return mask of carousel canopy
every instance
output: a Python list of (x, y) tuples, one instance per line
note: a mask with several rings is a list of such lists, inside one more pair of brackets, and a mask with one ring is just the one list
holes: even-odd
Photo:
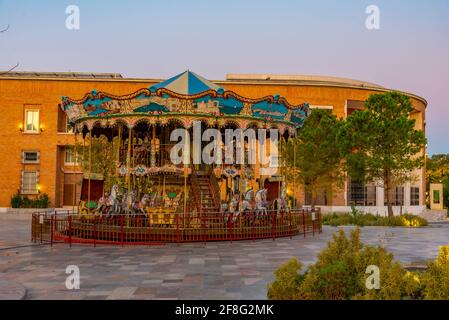
[(184, 95), (194, 95), (209, 90), (214, 90), (216, 91), (220, 89), (220, 87), (206, 79), (191, 71), (188, 70), (184, 72), (169, 79), (151, 87), (150, 88), (151, 91), (156, 91), (157, 89), (164, 88), (176, 93)]
[(173, 119), (182, 122), (185, 127), (190, 127), (193, 121), (198, 120), (204, 121), (211, 125), (224, 125), (230, 121), (237, 124), (241, 129), (254, 125), (259, 127), (276, 126), (283, 132), (287, 130), (293, 133), (297, 128), (301, 127), (309, 112), (309, 104), (291, 105), (285, 98), (278, 95), (267, 96), (255, 99), (244, 97), (232, 91), (224, 89), (191, 71), (186, 71), (180, 74), (153, 86), (141, 89), (128, 95), (118, 96), (104, 92), (93, 91), (85, 95), (82, 99), (76, 100), (66, 97), (62, 98), (62, 108), (66, 113), (70, 122), (74, 123), (81, 127), (85, 125), (90, 129), (99, 122), (101, 126), (112, 126), (119, 120), (124, 122), (129, 126), (141, 121), (164, 124)]

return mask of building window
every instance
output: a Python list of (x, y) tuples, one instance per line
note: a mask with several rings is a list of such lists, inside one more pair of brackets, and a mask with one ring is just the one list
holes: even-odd
[(75, 165), (78, 161), (80, 159), (76, 159), (76, 156), (74, 147), (67, 147), (66, 146), (64, 154), (65, 152), (64, 163), (67, 165)]
[(28, 109), (26, 110), (25, 111), (25, 132), (28, 133), (39, 133), (39, 110), (33, 109)]
[(410, 190), (410, 205), (414, 206), (418, 206), (420, 203), (420, 188), (418, 187), (411, 187)]
[[(393, 206), (400, 206), (404, 205), (404, 187), (396, 187), (391, 189), (389, 195), (390, 201)], [(387, 198), (385, 195), (385, 200), (384, 204), (385, 206), (389, 204), (387, 202)]]
[(438, 190), (433, 190), (433, 203), (436, 204), (440, 204), (440, 191)]
[(22, 171), (22, 175), (21, 192), (23, 194), (37, 194), (38, 192), (38, 172), (36, 171)]
[(27, 164), (38, 164), (40, 161), (40, 155), (39, 151), (23, 151), (22, 154), (22, 163)]
[(376, 198), (377, 200), (377, 193), (375, 185), (369, 185), (362, 183), (364, 182), (353, 181), (350, 179), (348, 183), (348, 205), (361, 206), (377, 206)]

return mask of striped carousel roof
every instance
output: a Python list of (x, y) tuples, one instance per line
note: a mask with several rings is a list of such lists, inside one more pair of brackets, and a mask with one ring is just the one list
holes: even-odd
[(198, 94), (211, 89), (216, 91), (221, 88), (210, 81), (191, 71), (188, 70), (184, 72), (151, 87), (150, 86), (150, 90), (156, 90), (162, 88), (164, 88), (176, 93), (186, 95), (193, 95)]

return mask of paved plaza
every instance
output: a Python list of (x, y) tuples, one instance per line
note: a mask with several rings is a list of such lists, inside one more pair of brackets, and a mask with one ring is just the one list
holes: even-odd
[[(153, 246), (125, 247), (75, 245), (71, 248), (64, 244), (58, 244), (51, 247), (47, 245), (30, 245), (30, 223), (25, 220), (1, 219), (0, 224), (0, 281), (11, 284), (19, 284), (26, 288), (25, 299), (266, 299), (266, 285), (274, 279), (273, 271), (281, 264), (295, 256), (305, 264), (314, 262), (318, 251), (324, 247), (333, 234), (339, 228), (323, 226), (323, 233), (305, 238), (301, 236), (274, 240), (181, 244), (169, 244)], [(395, 258), (405, 263), (422, 263), (426, 260), (436, 257), (440, 245), (449, 244), (449, 226), (446, 222), (419, 229), (375, 227), (363, 227), (361, 234), (362, 240), (367, 244), (384, 246), (394, 254)], [(81, 280), (80, 290), (66, 290), (65, 283), (67, 275), (65, 271), (68, 265), (76, 265), (80, 268)], [(16, 286), (11, 285), (11, 291), (17, 292)], [(352, 227), (343, 227), (345, 231)]]

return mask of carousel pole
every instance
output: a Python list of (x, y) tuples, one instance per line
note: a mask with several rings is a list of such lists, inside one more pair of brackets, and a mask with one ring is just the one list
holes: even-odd
[[(190, 141), (189, 139), (189, 143), (185, 145), (184, 152), (185, 150), (184, 159), (184, 198), (183, 209), (184, 217), (183, 222), (184, 220), (186, 215), (187, 205), (187, 168), (190, 157)], [(187, 131), (187, 128), (185, 128), (184, 135), (185, 140), (184, 138), (185, 143), (187, 143), (187, 139), (190, 138)], [(188, 148), (188, 153), (187, 150), (187, 146)]]
[[(75, 124), (74, 129), (74, 133), (75, 145), (74, 149), (75, 155), (75, 166), (77, 166), (77, 131), (77, 127)], [(73, 199), (72, 204), (72, 213), (76, 212), (75, 211), (76, 192), (76, 183), (74, 183)]]
[(280, 136), (279, 143), (279, 154), (278, 158), (279, 162), (279, 171), (278, 188), (278, 199), (282, 198), (281, 197), (281, 188), (282, 170), (282, 162), (283, 158), (282, 151), (282, 136)]
[[(134, 153), (135, 147), (135, 136), (136, 136), (134, 132), (132, 130), (131, 135), (132, 147), (131, 145), (132, 155), (133, 155), (131, 159), (130, 158), (131, 165), (134, 169), (135, 165), (135, 151)], [(132, 190), (135, 190), (136, 180), (136, 175), (132, 175)]]
[(87, 204), (88, 208), (88, 212), (90, 215), (90, 206), (91, 188), (91, 180), (92, 162), (92, 130), (90, 130), (89, 145), (89, 167), (88, 186), (88, 200)]
[(109, 169), (109, 170), (111, 177), (112, 177), (114, 173), (113, 170), (113, 165), (115, 161), (114, 143), (114, 129), (112, 125), (111, 127), (111, 153), (110, 158), (111, 156), (111, 165)]
[[(128, 143), (127, 156), (126, 160), (127, 166), (126, 179), (128, 191), (128, 194), (129, 196), (131, 184), (130, 171), (131, 151), (131, 144), (132, 132), (132, 128), (130, 127), (128, 127)], [(129, 208), (129, 202), (128, 204), (128, 210)]]
[(118, 164), (120, 161), (120, 150), (122, 143), (122, 132), (123, 128), (121, 124), (120, 123), (118, 130), (118, 141), (117, 154), (117, 158)]
[[(293, 191), (294, 189), (296, 193), (297, 184), (296, 159), (296, 140), (297, 139), (293, 138), (293, 152), (294, 156), (293, 161), (293, 167), (294, 171), (293, 172), (294, 176), (293, 181)], [(294, 200), (294, 204), (296, 208), (297, 206), (297, 198), (295, 195)]]

